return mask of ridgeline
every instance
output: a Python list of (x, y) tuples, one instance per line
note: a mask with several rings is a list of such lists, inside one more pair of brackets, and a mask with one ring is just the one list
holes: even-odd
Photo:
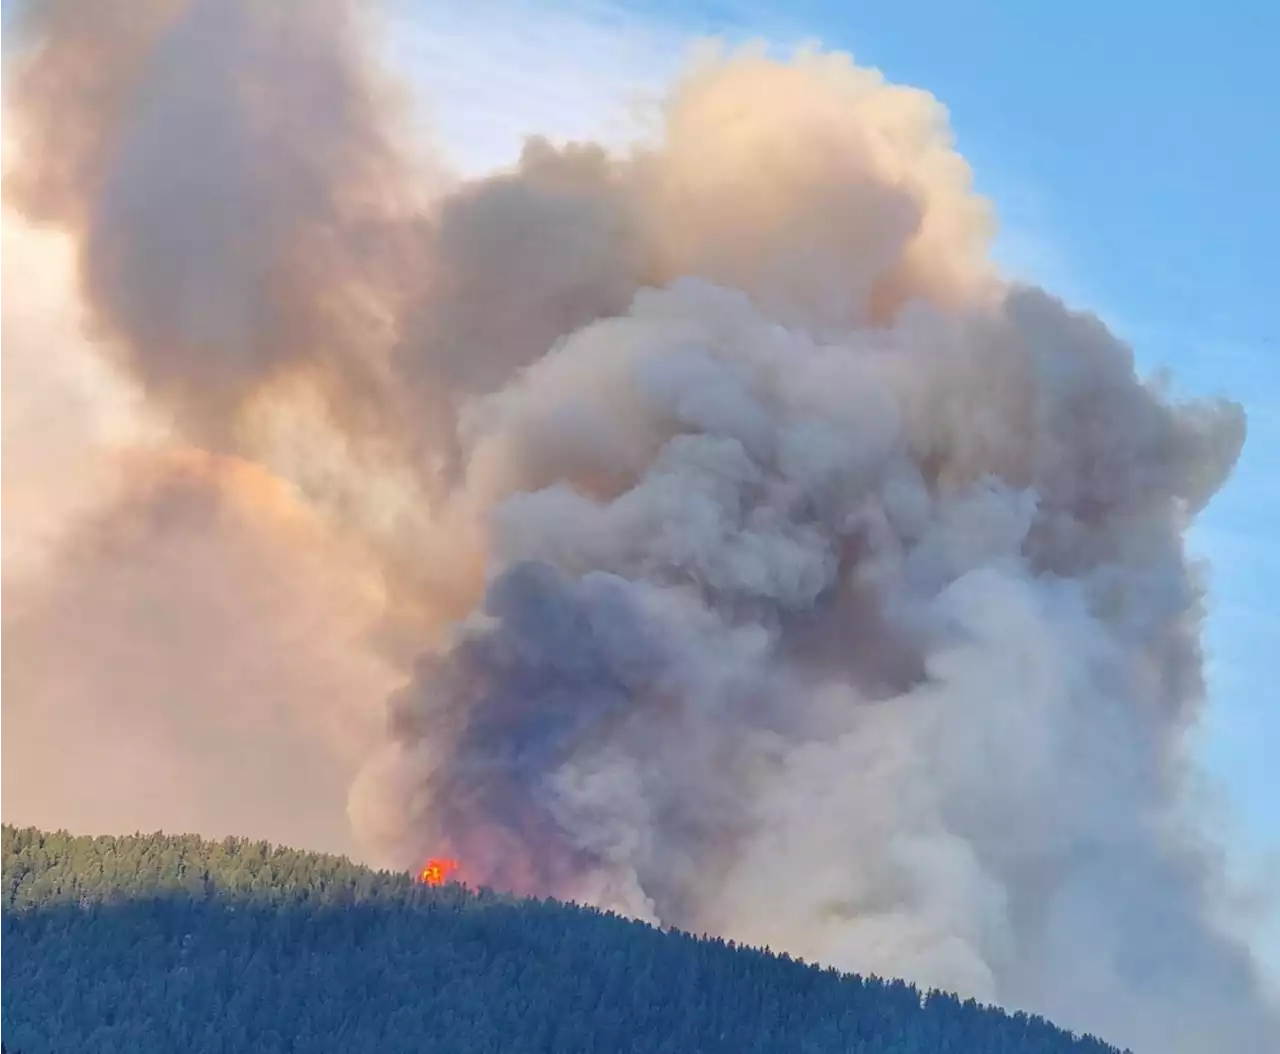
[(924, 994), (905, 982), (845, 975), (718, 939), (703, 939), (552, 901), (521, 900), (453, 885), (431, 888), (405, 875), (371, 871), (344, 859), (236, 839), (213, 842), (190, 836), (80, 837), (3, 827), (3, 1041), (13, 1054), (170, 1054), (175, 1051), (496, 1054), (603, 1052), (770, 1054), (1118, 1054), (1113, 1046), (1062, 1031), (1039, 1017), (1004, 1012), (940, 993)]

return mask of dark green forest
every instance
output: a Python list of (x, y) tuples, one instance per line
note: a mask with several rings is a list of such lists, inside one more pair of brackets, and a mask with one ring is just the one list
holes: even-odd
[(213, 842), (190, 836), (80, 837), (3, 827), (3, 1035), (5, 1050), (17, 1053), (137, 1054), (220, 1051), (468, 1054), (540, 1052), (800, 1052), (806, 1054), (1115, 1054), (1115, 1048), (1091, 1038), (1077, 1038), (1032, 1015), (1009, 1014), (941, 993), (924, 994), (905, 982), (845, 975), (730, 942), (663, 931), (608, 914), (549, 901), (521, 900), (453, 885), (430, 889), (405, 875), (373, 871), (338, 858), (235, 839)]

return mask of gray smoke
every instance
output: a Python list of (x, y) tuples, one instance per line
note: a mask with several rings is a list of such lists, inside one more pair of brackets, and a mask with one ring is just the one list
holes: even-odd
[[(1027, 1007), (1152, 1050), (1260, 1049), (1270, 1028), (1247, 954), (1212, 932), (1206, 858), (1178, 830), (1183, 733), (1202, 697), (1197, 639), (1201, 593), (1185, 564), (1180, 531), (1233, 464), (1244, 433), (1240, 411), (1230, 404), (1170, 407), (1134, 376), (1128, 351), (1097, 324), (1033, 289), (1011, 289), (994, 308), (956, 314), (918, 305), (894, 325), (823, 340), (778, 325), (740, 292), (688, 279), (638, 296), (627, 314), (581, 330), (475, 411), (471, 466), (504, 466), (491, 521), (491, 581), (481, 609), (391, 702), (391, 747), (355, 798), (356, 816), (388, 809), (413, 853), (447, 849), (476, 877), (607, 905), (660, 923), (735, 935), (851, 969), (876, 970)], [(573, 474), (539, 487), (521, 485), (553, 462), (624, 478), (610, 494), (575, 488)]]
[[(80, 655), (118, 654), (122, 634), (144, 649), (158, 612), (195, 611), (233, 566), (243, 587), (266, 581), (250, 625), (289, 626), (313, 579), (333, 586), (313, 632), (236, 634), (224, 608), (184, 623), (203, 645), (166, 670), (170, 686), (243, 666), (260, 672), (263, 699), (303, 692), (351, 633), (341, 597), (378, 566), (383, 614), (361, 622), (369, 664), (350, 673), (377, 708), (388, 658), (405, 674), (347, 802), (355, 832), (375, 860), (406, 868), (437, 852), (458, 856), (467, 880), (591, 902), (656, 922), (761, 943), (844, 968), (894, 975), (1037, 1011), (1149, 1052), (1263, 1051), (1280, 1033), (1248, 952), (1213, 926), (1220, 871), (1190, 805), (1188, 735), (1204, 703), (1200, 638), (1204, 589), (1183, 551), (1184, 532), (1228, 476), (1245, 439), (1241, 408), (1225, 401), (1177, 403), (1136, 375), (1131, 352), (1096, 319), (996, 274), (986, 251), (992, 225), (935, 100), (834, 55), (807, 52), (780, 63), (757, 51), (707, 57), (670, 91), (659, 142), (624, 153), (533, 138), (512, 170), (447, 185), (399, 143), (395, 94), (364, 49), (355, 5), (179, 1), (146, 5), (56, 3), (27, 13), (27, 48), (5, 98), (22, 134), (6, 187), (25, 214), (69, 233), (102, 347), (153, 405), (176, 417), (182, 441), (216, 451), (203, 471), (177, 470), (182, 508), (221, 509), (188, 496), (207, 484), (236, 514), (166, 517), (173, 485), (128, 486), (79, 539), (148, 525), (112, 578), (101, 547), (67, 548), (5, 626), (5, 642), (33, 640), (18, 694), (36, 699), (71, 624)], [(150, 581), (142, 554), (173, 535), (200, 541), (146, 618), (130, 618), (128, 581)], [(320, 724), (355, 742), (369, 715), (342, 690)], [(306, 702), (271, 707), (306, 729), (320, 720)], [(261, 746), (263, 731), (246, 707), (242, 735)]]

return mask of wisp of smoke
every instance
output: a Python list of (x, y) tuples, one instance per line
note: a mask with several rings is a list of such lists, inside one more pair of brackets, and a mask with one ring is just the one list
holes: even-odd
[[(6, 204), (71, 236), (96, 343), (187, 448), (147, 458), (25, 589), (4, 641), (25, 656), (5, 684), (13, 711), (52, 679), (81, 702), (102, 687), (109, 656), (162, 647), (159, 636), (188, 633), (164, 680), (178, 710), (222, 710), (252, 669), (258, 694), (239, 700), (246, 742), (279, 719), (319, 732), (337, 772), (364, 750), (347, 811), (369, 858), (404, 868), (447, 852), (471, 881), (585, 901), (655, 922), (757, 942), (842, 968), (890, 974), (1037, 1011), (1151, 1052), (1263, 1051), (1280, 1035), (1248, 953), (1211, 924), (1218, 868), (1187, 807), (1188, 733), (1202, 705), (1203, 587), (1183, 548), (1186, 528), (1228, 477), (1245, 438), (1243, 411), (1228, 401), (1175, 402), (1136, 374), (1130, 350), (1095, 318), (998, 274), (987, 258), (992, 222), (934, 100), (837, 55), (808, 51), (778, 62), (761, 50), (705, 55), (668, 94), (659, 140), (624, 153), (533, 138), (511, 170), (453, 183), (418, 165), (400, 142), (396, 90), (374, 62), (359, 7), (342, 1), (270, 5), (218, 0), (82, 4), (62, 1), (26, 11), (5, 99), (18, 150), (6, 176)], [(325, 693), (337, 642), (354, 653), (344, 686)], [(382, 732), (365, 729), (396, 670)], [(121, 617), (136, 586), (153, 617)], [(154, 615), (197, 611), (161, 634)], [(93, 684), (65, 687), (82, 660)]]

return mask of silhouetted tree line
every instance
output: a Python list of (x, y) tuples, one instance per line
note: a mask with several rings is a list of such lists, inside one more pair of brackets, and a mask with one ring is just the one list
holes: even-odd
[(3, 1053), (164, 1054), (175, 1051), (508, 1054), (575, 1051), (764, 1054), (1118, 1054), (1113, 1046), (1067, 1033), (1036, 1016), (1002, 1011), (900, 982), (846, 975), (727, 941), (665, 932), (612, 915), (549, 901), (523, 900), (451, 886), (428, 888), (404, 875), (373, 871), (338, 858), (235, 839), (212, 842), (189, 836), (78, 837), (3, 827)]

